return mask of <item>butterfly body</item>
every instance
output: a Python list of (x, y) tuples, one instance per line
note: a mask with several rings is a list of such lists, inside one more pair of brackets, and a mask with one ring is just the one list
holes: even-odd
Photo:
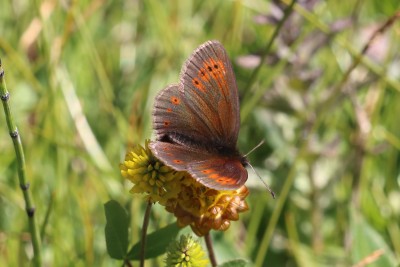
[(153, 111), (153, 125), (158, 139), (150, 144), (150, 150), (165, 164), (179, 171), (187, 171), (199, 182), (211, 188), (219, 190), (234, 190), (243, 185), (247, 179), (247, 159), (240, 154), (236, 146), (240, 125), (238, 92), (232, 67), (226, 52), (222, 45), (216, 41), (209, 41), (199, 47), (186, 62), (181, 72), (180, 83), (171, 85), (161, 91), (156, 98)]

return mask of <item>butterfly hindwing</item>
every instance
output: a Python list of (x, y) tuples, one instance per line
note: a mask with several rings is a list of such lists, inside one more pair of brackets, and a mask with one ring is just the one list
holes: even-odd
[(151, 142), (149, 146), (155, 156), (159, 159), (165, 164), (169, 166), (178, 171), (188, 171), (188, 166), (190, 162), (196, 161), (203, 160), (210, 156), (210, 155), (200, 151), (193, 150), (188, 147), (180, 146), (182, 145), (168, 143), (164, 142), (160, 142), (156, 141), (157, 142)]
[(150, 145), (151, 150), (156, 154), (154, 155), (167, 165), (178, 171), (186, 171), (194, 177), (198, 181), (204, 185), (217, 190), (230, 190), (235, 189), (244, 184), (247, 179), (247, 172), (240, 160), (240, 157), (218, 156), (202, 151), (194, 150), (184, 146), (162, 142), (151, 142)]
[(188, 171), (193, 177), (204, 185), (211, 188), (218, 190), (231, 190), (236, 189), (243, 185), (246, 181), (248, 177), (247, 171), (239, 159), (241, 158), (233, 157), (213, 156), (201, 161), (193, 161), (188, 164)]

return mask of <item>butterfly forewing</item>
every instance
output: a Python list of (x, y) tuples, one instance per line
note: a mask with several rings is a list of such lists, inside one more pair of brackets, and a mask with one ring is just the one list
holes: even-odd
[(160, 92), (156, 99), (153, 114), (153, 123), (158, 139), (167, 136), (177, 142), (193, 141), (186, 144), (189, 145), (196, 143), (197, 145), (224, 146), (231, 149), (235, 149), (240, 124), (238, 94), (233, 71), (229, 60), (225, 50), (219, 42), (215, 41), (211, 41), (204, 44), (197, 49), (186, 62), (181, 72), (181, 83), (177, 85), (173, 85), (169, 86)]
[(207, 124), (213, 134), (209, 140), (217, 145), (223, 144), (230, 148), (235, 148), (237, 140), (240, 124), (238, 92), (234, 74), (226, 52), (222, 45), (216, 41), (209, 41), (197, 49), (188, 60), (182, 70), (181, 79), (185, 96), (184, 100), (187, 106), (192, 107), (193, 112), (203, 121), (205, 116), (210, 123)]
[[(186, 105), (183, 99), (183, 92), (179, 89), (179, 85), (170, 85), (159, 93), (156, 99), (153, 114), (153, 126), (157, 135), (157, 139), (161, 139), (166, 136), (171, 138), (180, 143), (179, 136), (190, 138), (192, 140), (196, 140), (202, 143), (206, 143), (209, 138), (213, 133), (209, 129), (209, 125), (205, 122), (199, 119), (195, 113)], [(196, 128), (192, 126), (196, 124)]]

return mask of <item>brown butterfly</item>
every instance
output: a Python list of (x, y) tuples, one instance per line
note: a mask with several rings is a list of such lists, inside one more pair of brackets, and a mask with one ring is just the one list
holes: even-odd
[(170, 85), (161, 91), (156, 98), (153, 111), (153, 126), (158, 140), (150, 143), (150, 148), (155, 156), (167, 165), (178, 171), (186, 171), (199, 182), (208, 187), (218, 190), (236, 190), (246, 182), (248, 175), (246, 168), (248, 164), (246, 157), (241, 155), (236, 146), (240, 125), (238, 91), (234, 73), (229, 58), (222, 44), (217, 41), (208, 41), (196, 49), (183, 66), (180, 76), (180, 83)]

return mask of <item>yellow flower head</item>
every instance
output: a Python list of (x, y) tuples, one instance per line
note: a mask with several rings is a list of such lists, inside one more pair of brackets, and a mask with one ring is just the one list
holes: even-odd
[(184, 176), (184, 172), (178, 172), (160, 162), (152, 153), (148, 146), (150, 140), (146, 140), (145, 147), (138, 145), (134, 146), (132, 150), (128, 151), (125, 157), (125, 161), (120, 165), (121, 175), (131, 181), (134, 185), (130, 191), (132, 193), (143, 193), (147, 194), (149, 200), (153, 202), (159, 202), (164, 205), (168, 199), (176, 197), (180, 190), (181, 183), (178, 181)]
[(130, 191), (132, 193), (142, 193), (147, 194), (148, 200), (152, 202), (157, 202), (166, 207), (166, 210), (174, 214), (180, 227), (190, 226), (196, 235), (201, 236), (206, 235), (211, 229), (223, 231), (227, 230), (230, 225), (230, 221), (236, 221), (239, 217), (239, 213), (249, 210), (245, 199), (249, 193), (248, 189), (244, 186), (236, 190), (219, 191), (206, 187), (198, 182), (186, 172), (178, 172), (160, 162), (152, 153), (148, 146), (150, 140), (147, 140), (144, 147), (137, 145), (126, 154), (125, 160), (120, 166), (122, 176), (130, 180), (134, 185)]

